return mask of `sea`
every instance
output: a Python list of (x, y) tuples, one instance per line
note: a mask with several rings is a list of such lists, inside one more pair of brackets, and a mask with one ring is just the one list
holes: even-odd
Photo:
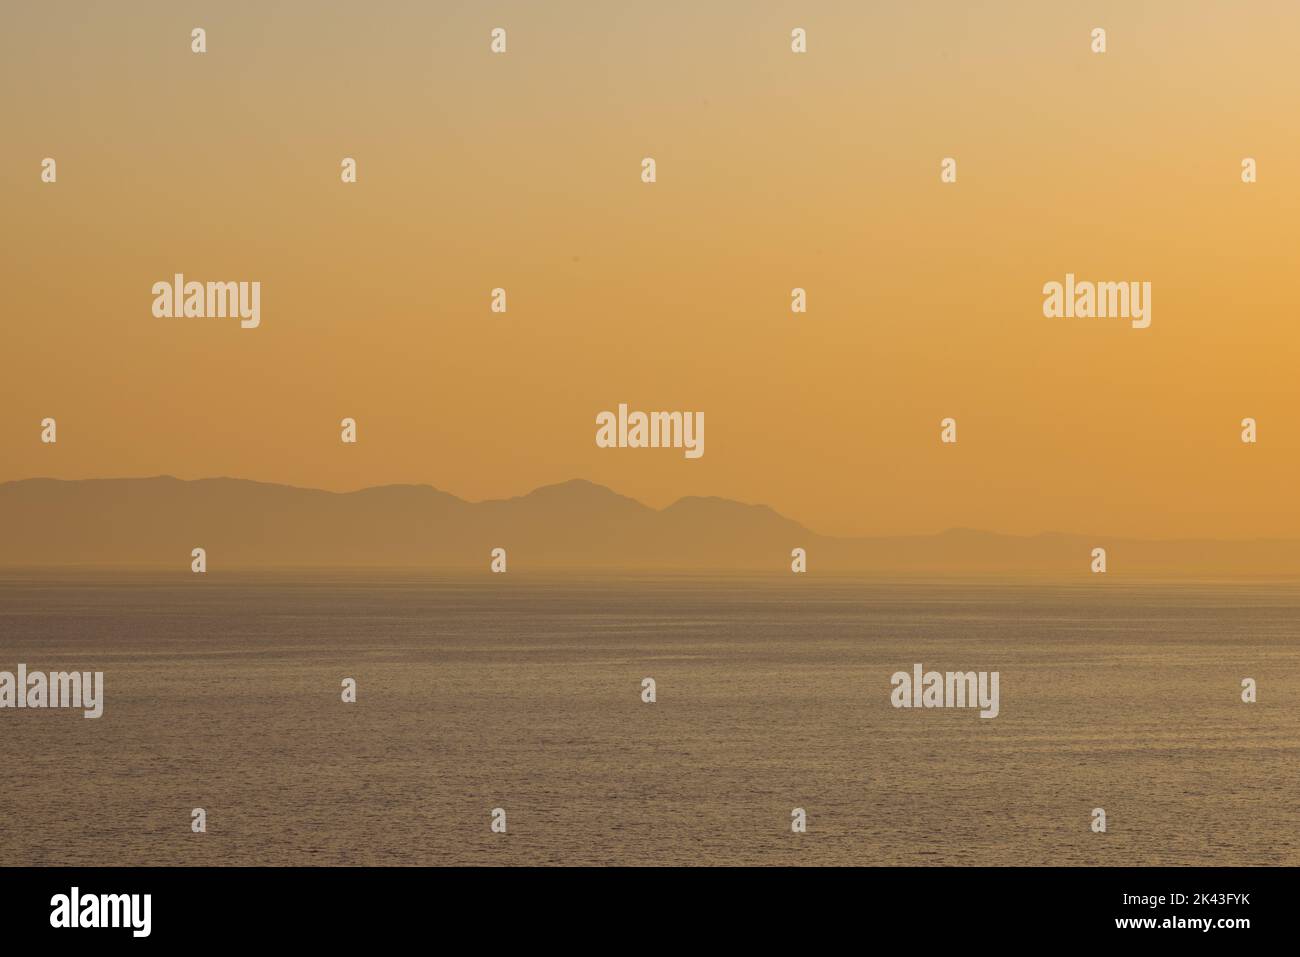
[[(62, 865), (1300, 865), (1300, 582), (1131, 583), (1108, 576), (1058, 582), (627, 574), (601, 571), (460, 575), (374, 570), (209, 572), (0, 570), (0, 671), (103, 671), (104, 714), (89, 720), (77, 709), (0, 709), (0, 864)], [(895, 708), (891, 676), (920, 664), (926, 670), (999, 672), (999, 714), (988, 720), (971, 708)], [(1244, 680), (1252, 679), (1256, 701), (1243, 701)]]

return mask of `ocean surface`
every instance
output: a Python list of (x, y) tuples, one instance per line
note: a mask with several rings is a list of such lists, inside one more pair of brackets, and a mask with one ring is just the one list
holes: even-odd
[[(852, 864), (1300, 865), (1300, 584), (1131, 585), (1097, 577), (1072, 585), (971, 582), (889, 583), (788, 575), (766, 578), (487, 575), (458, 579), (365, 573), (176, 574), (0, 572), (0, 669), (104, 671), (105, 713), (94, 721), (73, 710), (0, 710), (0, 863), (130, 865), (273, 864)], [(890, 676), (917, 663), (938, 671), (999, 671), (1000, 716), (982, 720), (973, 709), (894, 709)], [(806, 809), (807, 833), (791, 833), (791, 810)], [(1257, 680), (1258, 702), (1242, 703), (1241, 680)], [(507, 833), (490, 831), (492, 808), (506, 810)], [(341, 702), (343, 678), (357, 680), (357, 703)], [(656, 679), (657, 702), (641, 702), (642, 678)], [(207, 833), (190, 831), (194, 807), (206, 809)], [(1107, 833), (1089, 829), (1096, 807), (1106, 809)]]

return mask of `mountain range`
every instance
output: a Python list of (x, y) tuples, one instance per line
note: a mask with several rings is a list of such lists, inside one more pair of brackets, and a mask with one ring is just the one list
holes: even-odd
[(1107, 548), (1108, 575), (1135, 578), (1168, 577), (1300, 576), (1300, 541), (1283, 539), (1153, 541), (1047, 533), (1024, 537), (961, 528), (930, 535), (846, 538), (816, 534), (768, 507), (713, 497), (685, 497), (660, 510), (583, 479), (545, 486), (515, 498), (470, 502), (426, 485), (389, 485), (342, 493), (230, 478), (183, 480), (166, 477), (66, 480), (37, 478), (0, 483), (0, 567), (65, 565), (188, 567), (193, 547), (205, 548), (210, 570), (261, 566), (418, 567), (487, 571), (492, 548), (506, 548), (509, 571), (569, 567), (790, 572), (792, 548), (805, 548), (809, 573), (869, 573), (882, 576), (999, 575), (1089, 576), (1092, 548)]

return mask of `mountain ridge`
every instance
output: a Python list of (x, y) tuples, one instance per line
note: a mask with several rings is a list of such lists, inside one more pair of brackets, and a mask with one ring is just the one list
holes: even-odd
[(930, 534), (852, 537), (822, 535), (765, 505), (712, 496), (686, 495), (658, 509), (597, 483), (577, 478), (541, 486), (519, 496), (469, 501), (425, 483), (395, 483), (340, 492), (223, 476), (193, 480), (160, 475), (143, 478), (63, 479), (39, 477), (0, 482), (0, 566), (101, 565), (188, 566), (191, 548), (205, 547), (211, 567), (310, 566), (398, 566), (487, 569), (491, 548), (506, 548), (510, 567), (587, 566), (789, 571), (794, 547), (807, 550), (809, 572), (1089, 575), (1092, 547), (1108, 548), (1109, 574), (1152, 576), (1206, 574), (1300, 576), (1300, 539), (1152, 540), (1076, 535), (1054, 531), (1019, 536), (961, 526)]

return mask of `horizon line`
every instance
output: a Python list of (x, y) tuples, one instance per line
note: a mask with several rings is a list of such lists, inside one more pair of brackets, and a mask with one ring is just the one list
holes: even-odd
[(427, 482), (393, 482), (338, 490), (226, 475), (185, 478), (165, 473), (153, 475), (64, 478), (49, 476), (31, 476), (24, 478), (0, 480), (0, 487), (31, 482), (55, 482), (69, 484), (97, 482), (139, 482), (165, 480), (188, 484), (225, 481), (341, 496), (392, 488), (410, 488), (427, 489), (467, 505), (481, 505), (521, 500), (541, 491), (571, 485), (587, 485), (628, 501), (655, 513), (662, 513), (684, 502), (694, 500), (714, 500), (749, 508), (763, 509), (817, 537), (842, 541), (857, 541), (935, 538), (956, 533), (969, 533), (1024, 540), (1051, 537), (1075, 538), (1111, 542), (1135, 542), (1159, 544), (1206, 543), (1283, 543), (1300, 542), (1300, 534), (1288, 537), (1212, 538), (1145, 538), (1044, 530), (1033, 533), (1013, 533), (969, 526), (951, 526), (937, 531), (888, 534), (843, 535), (820, 532), (764, 503), (753, 503), (718, 495), (683, 495), (660, 509), (599, 482), (579, 477), (539, 485), (525, 492), (511, 496), (479, 499), (468, 499)]

